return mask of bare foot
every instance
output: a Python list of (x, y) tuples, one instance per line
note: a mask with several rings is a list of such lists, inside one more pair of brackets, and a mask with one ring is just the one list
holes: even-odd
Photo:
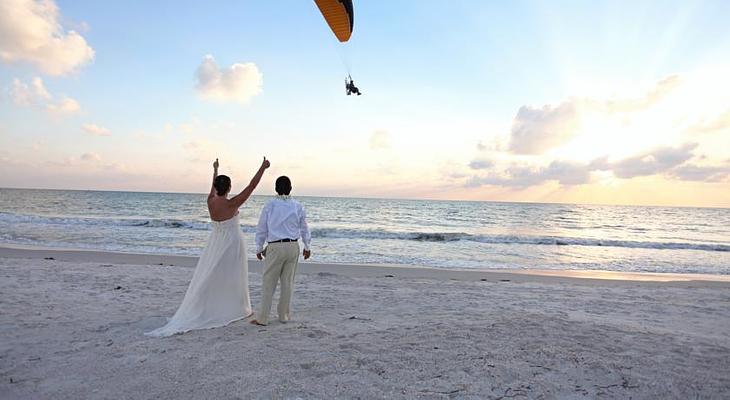
[(255, 319), (251, 321), (250, 322), (250, 323), (258, 326), (266, 326), (266, 324), (264, 324)]

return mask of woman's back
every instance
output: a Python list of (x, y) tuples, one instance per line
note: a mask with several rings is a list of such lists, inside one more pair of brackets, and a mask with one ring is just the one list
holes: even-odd
[(263, 161), (259, 169), (250, 182), (238, 195), (228, 199), (228, 195), (231, 189), (231, 181), (229, 177), (225, 175), (218, 175), (218, 159), (213, 164), (214, 169), (213, 180), (210, 192), (208, 196), (207, 203), (210, 217), (214, 221), (224, 221), (230, 219), (238, 213), (238, 210), (249, 197), (258, 184), (264, 172), (270, 165), (269, 161), (264, 157)]
[(210, 217), (214, 221), (224, 221), (230, 219), (237, 214), (239, 208), (230, 206), (230, 200), (223, 196), (215, 196), (208, 200), (208, 209)]

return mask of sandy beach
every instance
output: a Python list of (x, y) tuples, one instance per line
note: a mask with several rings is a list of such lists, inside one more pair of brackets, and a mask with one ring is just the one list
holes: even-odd
[[(178, 307), (193, 271), (195, 258), (79, 251), (0, 247), (0, 399), (158, 398), (168, 399), (217, 398), (627, 398), (696, 399), (727, 398), (730, 388), (730, 283), (727, 277), (653, 274), (561, 273), (546, 271), (455, 271), (419, 268), (304, 263), (299, 268), (293, 307), (293, 322), (257, 327), (239, 321), (226, 327), (157, 339), (142, 334), (161, 325)], [(251, 261), (251, 295), (255, 306), (259, 301), (261, 264)]]

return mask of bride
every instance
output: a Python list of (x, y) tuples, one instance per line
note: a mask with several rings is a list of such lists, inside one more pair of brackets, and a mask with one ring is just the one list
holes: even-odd
[(225, 175), (218, 175), (218, 158), (213, 165), (214, 170), (212, 187), (207, 199), (208, 210), (212, 221), (212, 232), (199, 260), (188, 288), (181, 305), (166, 325), (145, 334), (151, 336), (162, 337), (197, 329), (220, 327), (237, 320), (249, 317), (253, 314), (250, 302), (248, 283), (248, 267), (246, 246), (241, 232), (238, 214), (238, 210), (250, 196), (271, 163), (264, 157), (262, 164), (246, 188), (237, 195), (229, 199), (228, 194), (231, 188), (231, 179)]

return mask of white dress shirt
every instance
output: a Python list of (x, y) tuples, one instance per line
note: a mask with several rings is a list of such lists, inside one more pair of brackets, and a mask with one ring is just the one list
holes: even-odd
[(306, 214), (301, 204), (297, 201), (286, 196), (279, 196), (267, 202), (262, 210), (258, 224), (255, 238), (256, 244), (256, 252), (260, 253), (263, 249), (265, 243), (285, 239), (301, 239), (305, 250), (310, 250), (311, 236), (306, 220)]

